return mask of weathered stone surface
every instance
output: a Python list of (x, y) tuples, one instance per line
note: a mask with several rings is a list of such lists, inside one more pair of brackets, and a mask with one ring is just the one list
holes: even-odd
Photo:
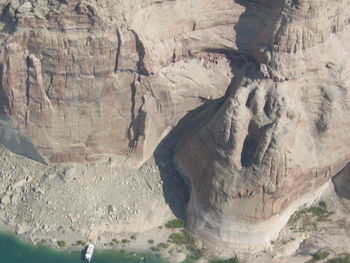
[[(212, 10), (205, 4), (198, 10), (190, 1), (178, 2), (165, 1), (158, 4), (147, 1), (126, 1), (122, 3), (115, 1), (107, 1), (103, 4), (99, 1), (75, 1), (43, 3), (8, 1), (2, 4), (2, 47), (0, 53), (1, 86), (0, 91), (1, 111), (11, 117), (11, 127), (20, 131), (25, 136), (32, 140), (33, 148), (38, 150), (47, 162), (56, 162), (94, 160), (101, 154), (125, 155), (130, 162), (139, 165), (151, 155), (158, 143), (186, 113), (202, 104), (203, 100), (219, 98), (224, 94), (232, 76), (229, 62), (224, 55), (209, 55), (206, 48), (217, 48), (224, 40), (227, 31), (220, 29), (222, 24), (227, 27), (233, 27), (226, 24), (232, 21), (229, 10), (217, 10), (223, 15), (207, 21), (208, 17), (213, 17)], [(217, 39), (212, 42), (216, 45), (204, 44), (198, 39), (206, 28), (213, 28)], [(198, 15), (203, 12), (198, 20), (198, 33), (194, 33), (194, 14), (185, 12), (184, 5), (189, 7)], [(169, 15), (174, 13), (179, 15), (176, 21), (168, 20)], [(18, 146), (17, 152), (27, 152)]]
[(350, 160), (350, 134), (346, 131), (350, 124), (350, 107), (349, 76), (350, 70), (348, 59), (350, 50), (348, 18), (349, 14), (348, 1), (338, 1), (337, 5), (327, 1), (242, 1), (247, 9), (236, 25), (238, 52), (246, 52), (253, 57), (247, 64), (245, 72), (235, 75), (231, 91), (226, 97), (211, 108), (205, 109), (189, 127), (187, 135), (183, 137), (177, 145), (175, 157), (179, 169), (189, 181), (192, 190), (188, 210), (188, 226), (204, 239), (218, 247), (257, 250), (267, 246), (270, 240), (274, 238), (296, 208), (317, 197), (317, 191)]
[(103, 154), (125, 156), (129, 163), (138, 166), (147, 160), (162, 139), (186, 116), (182, 136), (175, 149), (176, 164), (191, 186), (191, 197), (188, 208), (188, 226), (204, 240), (219, 247), (258, 250), (266, 246), (275, 236), (297, 207), (313, 201), (319, 194), (325, 183), (350, 160), (350, 134), (347, 130), (350, 125), (349, 65), (348, 58), (350, 50), (350, 2), (346, 0), (254, 0), (199, 0), (153, 1), (149, 0), (23, 1), (9, 0), (1, 3), (0, 30), (0, 141), (14, 151), (44, 162), (87, 161), (98, 159)]

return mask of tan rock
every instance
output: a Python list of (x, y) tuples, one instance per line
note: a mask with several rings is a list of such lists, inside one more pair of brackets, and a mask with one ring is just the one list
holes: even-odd
[(9, 197), (7, 196), (5, 196), (1, 198), (0, 203), (3, 205), (8, 205), (11, 201)]
[[(199, 52), (216, 46), (205, 45), (200, 41), (192, 42), (201, 35), (188, 36), (194, 29), (194, 15), (206, 10), (207, 5), (194, 6), (191, 1), (178, 2), (164, 1), (159, 12), (153, 12), (155, 6), (149, 1), (133, 1), (125, 3), (106, 1), (96, 6), (94, 1), (82, 3), (78, 1), (69, 1), (65, 4), (54, 0), (50, 6), (40, 3), (31, 3), (27, 2), (20, 6), (14, 1), (10, 1), (3, 12), (8, 21), (3, 22), (2, 27), (13, 27), (13, 32), (4, 33), (3, 47), (0, 52), (1, 90), (1, 112), (12, 118), (3, 134), (7, 134), (7, 142), (19, 141), (15, 152), (23, 154), (44, 162), (55, 162), (96, 160), (103, 154), (125, 156), (129, 162), (138, 166), (148, 159), (159, 142), (186, 113), (202, 104), (203, 100), (220, 98), (224, 93), (231, 79), (231, 70), (228, 61), (224, 55), (220, 55), (213, 59), (209, 59), (207, 51), (199, 56)], [(223, 10), (223, 17), (212, 14), (208, 11), (199, 20), (207, 21), (208, 17), (216, 17), (217, 21), (198, 23), (200, 34), (213, 24), (218, 45), (226, 32), (222, 29), (218, 30), (216, 25), (231, 21), (228, 10)], [(180, 16), (176, 21), (168, 20), (169, 15), (173, 16), (174, 12)], [(25, 146), (22, 139), (18, 140), (18, 136), (31, 139)], [(229, 4), (231, 9), (236, 5), (224, 0), (223, 5)], [(183, 4), (194, 11), (187, 14)], [(30, 155), (28, 148), (39, 153)], [(123, 21), (118, 18), (118, 14), (125, 17)], [(14, 134), (12, 128), (21, 132)], [(164, 22), (162, 27), (157, 26)]]
[[(236, 82), (224, 101), (204, 110), (189, 127), (184, 136), (177, 145), (175, 157), (179, 170), (189, 180), (191, 195), (187, 211), (188, 215), (188, 226), (203, 239), (223, 253), (230, 253), (230, 248), (253, 251), (260, 250), (269, 245), (270, 240), (276, 238), (281, 227), (286, 224), (290, 215), (300, 206), (315, 200), (327, 181), (347, 164), (350, 158), (350, 136), (345, 130), (350, 125), (349, 112), (350, 106), (349, 79), (350, 68), (347, 60), (350, 50), (348, 39), (350, 33), (348, 23), (344, 20), (349, 11), (347, 1), (340, 1), (338, 7), (327, 1), (298, 1), (297, 6), (285, 1), (268, 1), (268, 3), (247, 3), (246, 12), (236, 25), (237, 40), (239, 50), (249, 52), (255, 60), (246, 62), (245, 72), (235, 75)], [(262, 29), (255, 23), (259, 18)], [(257, 67), (257, 61), (266, 65)], [(324, 19), (333, 16), (334, 20)]]
[(204, 240), (218, 247), (257, 250), (264, 248), (278, 233), (295, 209), (318, 198), (326, 183), (350, 160), (349, 143), (350, 107), (349, 82), (350, 70), (348, 58), (350, 50), (349, 1), (310, 0), (273, 0), (265, 1), (199, 0), (153, 1), (149, 0), (69, 1), (35, 1), (27, 2), (11, 0), (0, 4), (1, 16), (0, 33), (0, 142), (13, 151), (43, 162), (91, 161), (98, 160), (103, 155), (115, 155), (123, 157), (130, 166), (138, 167), (151, 156), (162, 139), (180, 123), (182, 137), (175, 150), (175, 159), (180, 170), (188, 180), (192, 190), (188, 210), (188, 226)]

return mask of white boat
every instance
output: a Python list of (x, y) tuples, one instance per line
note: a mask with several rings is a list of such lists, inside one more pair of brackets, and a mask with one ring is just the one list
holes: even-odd
[(94, 246), (93, 244), (89, 244), (87, 247), (84, 257), (84, 258), (86, 262), (90, 262), (92, 258), (94, 250)]

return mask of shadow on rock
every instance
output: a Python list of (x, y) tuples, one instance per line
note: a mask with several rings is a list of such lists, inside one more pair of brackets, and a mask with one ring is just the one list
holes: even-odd
[(189, 200), (191, 186), (185, 183), (186, 180), (182, 176), (176, 169), (173, 159), (174, 152), (178, 141), (183, 137), (190, 134), (194, 127), (198, 128), (203, 121), (202, 117), (204, 115), (208, 116), (208, 111), (215, 111), (222, 105), (223, 98), (216, 100), (207, 100), (199, 107), (191, 111), (181, 119), (177, 125), (173, 129), (159, 144), (155, 151), (154, 156), (157, 165), (160, 171), (160, 174), (163, 181), (163, 186), (164, 198), (173, 212), (177, 217), (185, 219), (186, 213), (186, 207)]
[(337, 194), (340, 198), (344, 198), (350, 200), (350, 163), (349, 163), (342, 169), (344, 170), (340, 171), (336, 176), (335, 175), (332, 179)]

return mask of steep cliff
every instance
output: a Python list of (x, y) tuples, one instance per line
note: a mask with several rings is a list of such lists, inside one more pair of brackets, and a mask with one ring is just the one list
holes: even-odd
[[(212, 55), (204, 51), (208, 48), (219, 48), (226, 42), (233, 43), (226, 36), (227, 29), (238, 18), (230, 14), (234, 4), (226, 0), (219, 7), (213, 2), (209, 3), (198, 1), (198, 5), (190, 1), (165, 1), (161, 2), (143, 1), (7, 1), (1, 4), (1, 14), (0, 89), (1, 113), (12, 119), (2, 120), (2, 127), (6, 127), (2, 141), (18, 152), (36, 159), (56, 162), (94, 160), (101, 154), (110, 154), (124, 156), (133, 164), (139, 165), (151, 156), (158, 143), (187, 112), (199, 106), (206, 100), (221, 97), (225, 92), (232, 76), (229, 61), (221, 54)], [(30, 152), (38, 152), (42, 157), (32, 156)], [(203, 35), (208, 39), (202, 42)]]
[(237, 52), (250, 55), (245, 71), (235, 75), (229, 94), (213, 109), (204, 110), (177, 145), (175, 158), (180, 171), (188, 178), (191, 189), (191, 197), (188, 207), (188, 224), (199, 236), (216, 246), (256, 250), (268, 245), (269, 241), (275, 238), (282, 227), (297, 207), (313, 201), (318, 195), (324, 184), (344, 167), (350, 158), (350, 136), (346, 129), (350, 124), (349, 112), (350, 108), (349, 77), (350, 70), (348, 59), (350, 49), (349, 40), (349, 1), (337, 1), (337, 5), (328, 1), (248, 1), (241, 1), (246, 10), (235, 27), (239, 43)]
[(105, 155), (121, 156), (129, 165), (139, 166), (152, 155), (157, 146), (176, 126), (180, 129), (174, 153), (175, 162), (192, 191), (187, 211), (188, 227), (204, 240), (219, 247), (260, 250), (274, 238), (296, 208), (317, 198), (324, 184), (350, 160), (350, 133), (346, 131), (350, 124), (349, 66), (348, 59), (350, 48), (350, 2), (346, 0), (235, 0), (140, 0), (68, 1), (62, 0), (34, 1), (9, 0), (0, 2), (0, 142), (11, 150), (42, 162), (93, 161)]

